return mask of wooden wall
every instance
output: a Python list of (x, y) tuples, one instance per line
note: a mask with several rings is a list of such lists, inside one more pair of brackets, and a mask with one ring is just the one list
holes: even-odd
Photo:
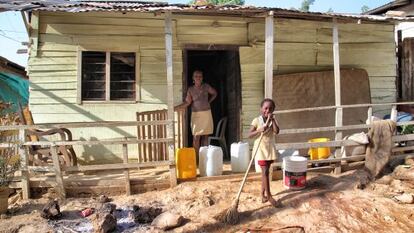
[[(41, 12), (33, 15), (31, 24), (34, 29), (31, 34), (32, 42), (28, 69), (31, 82), (30, 99), (30, 107), (36, 123), (53, 122), (116, 120), (135, 121), (135, 112), (165, 108), (167, 94), (166, 83), (164, 28), (164, 18), (153, 14), (104, 12), (94, 13), (63, 13)], [(242, 138), (244, 138), (251, 121), (258, 113), (260, 101), (263, 97), (264, 59), (264, 19), (252, 19), (225, 17), (186, 16), (175, 16), (173, 23), (173, 48), (175, 104), (181, 103), (182, 93), (182, 50), (186, 44), (227, 44), (240, 45), (240, 55), (242, 86)], [(77, 104), (77, 49), (137, 52), (140, 62), (140, 86), (141, 100), (135, 103), (89, 103)], [(339, 24), (341, 66), (363, 68), (368, 71), (371, 83), (372, 102), (390, 102), (395, 100), (395, 65), (393, 25), (365, 24)], [(332, 69), (332, 24), (312, 21), (275, 19), (274, 69), (276, 74), (315, 70)], [(91, 139), (96, 138), (136, 137), (136, 128), (124, 128), (73, 130), (75, 138)], [(76, 148), (78, 157), (86, 161), (118, 158), (122, 148), (108, 147)], [(131, 151), (130, 155), (135, 155), (137, 151)], [(380, 109), (376, 109), (377, 113), (381, 115)]]
[[(166, 80), (164, 21), (163, 17), (140, 13), (67, 13), (38, 12), (33, 15), (31, 38), (33, 42), (31, 49), (28, 69), (31, 82), (30, 93), (30, 107), (36, 123), (57, 122), (75, 122), (112, 120), (127, 121), (134, 121), (136, 111), (143, 111), (166, 108), (167, 91)], [(87, 103), (77, 104), (77, 49), (83, 50), (136, 52), (140, 61), (140, 94), (141, 100), (135, 103)], [(184, 16), (173, 21), (173, 60), (175, 104), (181, 103), (182, 97), (182, 77), (183, 69), (181, 48), (186, 44), (247, 44), (247, 23), (238, 19), (234, 20), (209, 18), (194, 19)], [(136, 128), (132, 127), (121, 128), (73, 129), (74, 137), (82, 139), (95, 139), (127, 137), (136, 137)], [(78, 156), (81, 160), (101, 162), (106, 159), (115, 159), (120, 157), (121, 151), (120, 146), (95, 146), (91, 147), (75, 148)], [(131, 156), (137, 155), (134, 147), (129, 147)]]
[[(394, 26), (381, 24), (352, 24), (339, 24), (340, 59), (341, 67), (360, 68), (367, 70), (369, 76), (372, 101), (373, 103), (390, 102), (396, 101), (396, 63), (394, 33)], [(306, 71), (333, 70), (332, 43), (332, 23), (287, 19), (275, 19), (274, 64), (274, 74), (282, 74)], [(241, 48), (240, 52), (242, 79), (242, 86), (243, 110), (242, 121), (244, 138), (249, 127), (252, 119), (259, 114), (259, 104), (264, 95), (264, 22), (248, 24), (248, 38), (250, 43), (255, 43), (257, 46)], [(374, 114), (381, 117), (389, 112), (389, 108), (374, 108)]]

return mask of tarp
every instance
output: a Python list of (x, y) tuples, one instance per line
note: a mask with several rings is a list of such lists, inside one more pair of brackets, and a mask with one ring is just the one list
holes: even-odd
[(19, 103), (21, 106), (25, 106), (28, 104), (29, 92), (29, 81), (18, 76), (14, 74), (4, 72), (0, 72), (0, 101), (4, 103), (10, 103), (11, 107), (9, 111), (17, 112), (19, 109)]

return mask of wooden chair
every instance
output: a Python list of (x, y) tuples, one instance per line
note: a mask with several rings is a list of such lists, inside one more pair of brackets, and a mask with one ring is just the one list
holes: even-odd
[[(51, 162), (51, 154), (50, 147), (40, 146), (29, 146), (29, 164), (32, 165), (44, 166)], [(64, 128), (60, 128), (56, 129), (52, 129), (43, 131), (41, 130), (26, 130), (29, 141), (39, 141), (40, 137), (55, 135), (59, 135), (61, 141), (72, 141), (72, 133), (68, 129)], [(77, 158), (72, 146), (66, 146), (62, 145), (57, 147), (60, 163), (67, 166), (73, 166), (77, 165)], [(22, 123), (28, 125), (33, 125), (33, 120), (31, 112), (26, 108), (21, 111), (21, 115)]]
[(223, 151), (225, 158), (229, 159), (229, 155), (228, 151), (227, 146), (225, 135), (227, 123), (227, 117), (223, 117), (218, 123), (215, 134), (215, 136), (211, 137), (208, 138), (208, 144), (211, 145), (211, 141), (216, 140), (219, 144)]

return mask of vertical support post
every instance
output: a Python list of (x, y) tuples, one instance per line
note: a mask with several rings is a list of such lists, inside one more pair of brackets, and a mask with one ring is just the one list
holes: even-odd
[(52, 158), (54, 170), (55, 170), (55, 174), (57, 185), (56, 187), (58, 195), (60, 196), (60, 198), (64, 199), (66, 198), (66, 194), (64, 186), (63, 178), (60, 165), (58, 154), (57, 152), (58, 148), (54, 145), (50, 148), (51, 150)]
[[(131, 188), (130, 181), (129, 170), (127, 167), (124, 171), (125, 182), (126, 194), (127, 196), (131, 195)], [(128, 164), (128, 149), (127, 144), (122, 144), (123, 152), (123, 162), (124, 164)], [(125, 139), (126, 141), (126, 138)]]
[(30, 39), (30, 51), (29, 56), (32, 57), (37, 57), (38, 55), (39, 37), (39, 11), (33, 11), (32, 15), (31, 16), (31, 22)]
[(369, 108), (368, 106), (367, 115), (367, 122), (365, 123), (369, 124), (372, 124), (372, 120), (373, 112), (372, 106), (370, 106)]
[(82, 104), (82, 51), (79, 45), (77, 48), (77, 85), (77, 94), (76, 103), (78, 104)]
[(391, 113), (390, 118), (392, 121), (396, 122), (397, 120), (397, 112), (398, 114), (397, 110), (397, 106), (396, 105), (392, 105)]
[[(335, 103), (336, 108), (335, 117), (335, 127), (339, 127), (343, 126), (343, 109), (341, 106), (341, 87), (340, 70), (339, 47), (338, 25), (336, 18), (333, 18), (333, 55), (334, 69)], [(339, 130), (335, 130), (335, 140), (342, 140), (342, 132)], [(340, 158), (341, 156), (340, 148), (335, 149), (335, 158)], [(334, 173), (337, 174), (341, 173), (341, 168), (340, 164), (335, 167)]]
[(172, 188), (177, 185), (176, 169), (174, 151), (175, 153), (174, 120), (174, 96), (173, 89), (174, 91), (173, 84), (173, 56), (172, 51), (173, 53), (172, 46), (172, 23), (171, 12), (165, 12), (165, 32), (166, 54), (167, 81), (167, 107), (168, 105), (167, 116), (168, 121), (167, 128), (167, 138), (174, 140), (167, 143), (168, 156), (169, 160), (173, 163), (170, 167), (170, 184)]
[(265, 98), (272, 98), (273, 86), (273, 58), (274, 28), (274, 24), (273, 11), (270, 11), (268, 16), (266, 16), (265, 23)]
[(26, 200), (30, 198), (30, 186), (29, 182), (28, 165), (28, 154), (26, 148), (26, 146), (22, 145), (25, 143), (26, 139), (26, 134), (24, 129), (20, 129), (19, 132), (19, 140), (20, 142), (19, 151), (21, 166), (20, 171), (21, 169), (21, 185), (23, 197)]

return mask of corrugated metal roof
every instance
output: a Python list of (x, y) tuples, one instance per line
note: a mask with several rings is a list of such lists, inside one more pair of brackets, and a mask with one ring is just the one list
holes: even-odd
[(205, 5), (201, 6), (181, 4), (171, 4), (160, 2), (121, 1), (84, 1), (44, 0), (30, 1), (24, 0), (8, 1), (0, 0), (0, 11), (4, 10), (31, 11), (35, 10), (44, 11), (75, 12), (98, 12), (102, 11), (109, 12), (162, 12), (169, 11), (178, 13), (223, 15), (236, 16), (259, 16), (273, 10), (275, 17), (308, 18), (331, 18), (335, 17), (340, 18), (344, 18), (359, 19), (371, 21), (414, 21), (414, 17), (390, 17), (370, 15), (348, 14), (332, 13), (310, 12), (303, 12), (296, 10), (291, 10), (279, 8), (258, 7), (245, 5)]

